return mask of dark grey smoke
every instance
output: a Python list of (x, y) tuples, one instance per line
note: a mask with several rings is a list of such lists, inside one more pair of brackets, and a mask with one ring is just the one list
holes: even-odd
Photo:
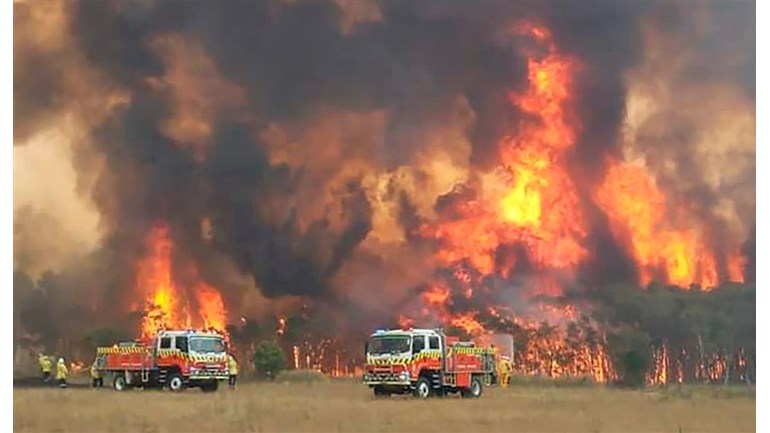
[[(67, 65), (64, 53), (48, 49), (30, 43), (18, 42), (14, 47), (14, 87), (13, 91), (14, 123), (14, 144), (21, 143), (42, 123), (51, 119), (65, 104), (65, 100), (63, 77), (63, 70)], [(32, 18), (32, 8), (25, 4), (14, 4), (14, 35), (24, 31)]]
[[(508, 113), (497, 93), (520, 85), (525, 71), (523, 59), (515, 57), (509, 47), (497, 43), (489, 21), (498, 27), (506, 23), (487, 5), (468, 19), (469, 8), (383, 4), (383, 24), (365, 24), (348, 36), (338, 30), (342, 12), (333, 2), (281, 5), (264, 2), (231, 3), (216, 6), (208, 2), (188, 3), (159, 3), (150, 9), (130, 4), (113, 5), (102, 2), (83, 2), (74, 7), (73, 32), (87, 58), (119, 83), (134, 90), (131, 108), (119, 119), (113, 119), (96, 134), (111, 167), (101, 185), (106, 196), (96, 198), (108, 211), (114, 234), (126, 232), (125, 238), (135, 240), (157, 219), (169, 220), (182, 245), (195, 248), (188, 236), (198, 232), (199, 218), (210, 217), (214, 224), (214, 246), (229, 255), (241, 269), (253, 276), (266, 295), (328, 295), (330, 281), (371, 229), (371, 209), (355, 178), (338, 195), (347, 228), (334, 235), (323, 218), (311, 223), (305, 232), (300, 231), (292, 199), (304, 170), (300, 167), (270, 166), (262, 146), (243, 126), (224, 121), (217, 125), (211, 154), (201, 167), (159, 132), (158, 122), (169, 116), (167, 100), (144, 85), (145, 78), (162, 74), (162, 63), (146, 45), (153, 35), (176, 31), (203, 44), (225, 77), (246, 88), (251, 106), (262, 120), (301, 119), (323, 105), (356, 111), (387, 108), (393, 113), (387, 129), (388, 152), (378, 157), (385, 166), (401, 165), (422, 144), (408, 139), (413, 131), (442, 123), (450, 117), (447, 108), (458, 95), (466, 94), (483, 106), (490, 100), (498, 100), (498, 113)], [(286, 215), (283, 219), (265, 218), (265, 213)]]

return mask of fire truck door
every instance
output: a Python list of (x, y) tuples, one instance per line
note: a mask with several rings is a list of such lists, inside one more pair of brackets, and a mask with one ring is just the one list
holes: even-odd
[(176, 336), (174, 342), (176, 350), (177, 349), (184, 353), (188, 353), (188, 338), (185, 336)]
[(444, 365), (444, 371), (448, 373), (454, 372), (455, 368), (455, 358), (456, 356), (451, 349), (445, 349), (443, 353), (444, 353), (443, 359)]
[(446, 362), (447, 355), (445, 343), (445, 337), (443, 333), (441, 333), (440, 336), (440, 345), (441, 359), (441, 363), (442, 371), (445, 372), (447, 371), (447, 364), (446, 366), (447, 360)]

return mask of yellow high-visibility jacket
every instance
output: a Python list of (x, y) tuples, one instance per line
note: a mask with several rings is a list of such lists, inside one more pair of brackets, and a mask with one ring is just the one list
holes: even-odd
[(50, 373), (51, 371), (51, 362), (49, 358), (45, 356), (41, 356), (40, 358), (39, 356), (39, 364), (41, 371), (45, 373), (45, 372)]
[(233, 356), (229, 356), (228, 362), (229, 374), (232, 375), (237, 375), (238, 373), (238, 366), (237, 362)]
[(511, 366), (512, 368), (510, 361), (506, 360), (501, 360), (500, 364), (500, 368), (501, 372), (506, 373), (510, 373), (512, 369)]
[(57, 362), (56, 375), (56, 379), (59, 380), (66, 380), (68, 374), (68, 370), (65, 363), (61, 362), (59, 362), (58, 364)]
[(91, 376), (93, 379), (97, 379), (101, 378), (101, 374), (99, 370), (96, 368), (96, 364), (95, 363), (91, 366), (90, 370)]

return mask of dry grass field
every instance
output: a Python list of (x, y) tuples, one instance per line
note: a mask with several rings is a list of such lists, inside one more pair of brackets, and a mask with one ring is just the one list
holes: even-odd
[(700, 387), (674, 391), (649, 390), (641, 391), (609, 389), (601, 387), (566, 387), (519, 385), (504, 389), (486, 389), (481, 399), (466, 400), (455, 397), (418, 401), (403, 397), (376, 401), (366, 387), (351, 380), (328, 380), (320, 382), (300, 383), (248, 383), (233, 391), (225, 388), (214, 394), (205, 394), (195, 388), (176, 395), (166, 391), (132, 391), (119, 393), (109, 389), (14, 389), (14, 432), (280, 432), (530, 432), (734, 432), (755, 431), (755, 398), (753, 392), (745, 388), (725, 389)]

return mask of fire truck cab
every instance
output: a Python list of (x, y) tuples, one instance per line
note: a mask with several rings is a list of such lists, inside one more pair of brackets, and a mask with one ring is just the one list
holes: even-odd
[(161, 331), (150, 339), (119, 343), (114, 346), (97, 348), (96, 366), (98, 370), (112, 376), (114, 389), (121, 391), (134, 387), (155, 388), (167, 387), (173, 391), (180, 391), (188, 387), (198, 387), (207, 392), (217, 390), (219, 381), (228, 379), (228, 359), (224, 337), (218, 333), (188, 330)]
[(363, 378), (364, 383), (372, 389), (376, 397), (410, 393), (419, 398), (426, 398), (433, 395), (443, 396), (449, 393), (459, 393), (464, 397), (480, 397), (484, 388), (497, 382), (496, 358), (500, 355), (494, 347), (485, 348), (476, 346), (475, 342), (463, 342), (456, 338), (446, 336), (441, 329), (410, 329), (408, 330), (378, 330), (369, 337), (365, 347), (366, 360)]

